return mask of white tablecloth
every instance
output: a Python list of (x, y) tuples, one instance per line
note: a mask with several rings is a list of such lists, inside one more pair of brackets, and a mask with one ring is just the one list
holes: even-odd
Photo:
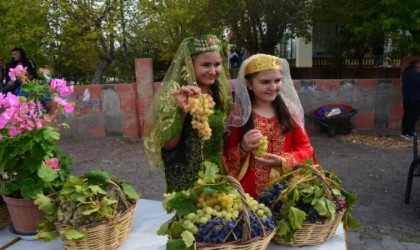
[[(156, 232), (162, 223), (168, 220), (171, 216), (165, 213), (159, 201), (154, 201), (141, 199), (137, 205), (132, 226), (131, 231), (127, 239), (117, 250), (165, 250), (165, 246), (167, 239), (166, 237), (156, 235)], [(267, 249), (270, 250), (298, 250), (346, 250), (345, 233), (341, 223), (335, 235), (327, 242), (316, 246), (308, 246), (297, 248), (298, 247), (280, 246), (272, 242)], [(6, 249), (8, 250), (63, 250), (64, 248), (60, 239), (59, 239), (46, 243), (42, 241), (21, 240)], [(9, 228), (0, 229), (0, 248), (17, 237), (10, 232)]]

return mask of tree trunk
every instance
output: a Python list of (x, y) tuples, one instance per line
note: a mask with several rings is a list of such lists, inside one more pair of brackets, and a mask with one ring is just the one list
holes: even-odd
[(111, 63), (110, 61), (103, 59), (102, 59), (97, 66), (95, 71), (94, 76), (91, 82), (91, 85), (100, 84), (101, 78), (108, 67)]
[(275, 46), (277, 45), (273, 43), (268, 41), (263, 41), (261, 44), (260, 49), (260, 53), (268, 54), (273, 55), (274, 55), (275, 51)]

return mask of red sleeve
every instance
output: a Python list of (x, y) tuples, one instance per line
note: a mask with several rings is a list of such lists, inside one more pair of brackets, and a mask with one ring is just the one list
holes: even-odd
[(309, 138), (305, 130), (301, 128), (297, 125), (294, 125), (297, 127), (290, 132), (286, 134), (286, 139), (285, 152), (283, 156), (286, 160), (286, 166), (290, 169), (297, 165), (297, 164), (302, 163), (307, 159), (311, 159), (315, 161), (314, 152), (313, 148), (309, 140)]
[(230, 134), (229, 134), (225, 143), (225, 147), (223, 155), (223, 164), (227, 175), (230, 175), (236, 178), (239, 174), (241, 168), (240, 149), (241, 133), (241, 129), (236, 127), (230, 127)]

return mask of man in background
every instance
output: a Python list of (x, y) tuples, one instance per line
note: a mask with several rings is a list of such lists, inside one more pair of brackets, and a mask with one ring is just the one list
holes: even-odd
[(416, 124), (420, 115), (420, 61), (414, 60), (409, 63), (409, 64), (402, 74), (402, 84), (403, 102), (403, 106), (404, 112), (402, 122), (402, 130), (401, 137), (406, 138), (404, 139), (412, 140), (415, 133)]

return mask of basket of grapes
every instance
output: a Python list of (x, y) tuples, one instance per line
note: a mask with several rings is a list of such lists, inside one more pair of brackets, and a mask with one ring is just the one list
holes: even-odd
[(329, 170), (325, 171), (318, 165), (301, 164), (297, 166), (291, 171), (271, 183), (268, 189), (260, 194), (258, 198), (259, 202), (263, 203), (271, 209), (279, 227), (278, 233), (273, 237), (277, 243), (294, 246), (315, 245), (328, 241), (335, 233), (338, 226), (342, 221), (346, 230), (354, 229), (360, 226), (360, 222), (354, 219), (351, 215), (355, 201), (356, 195), (347, 192), (341, 187), (341, 182), (333, 171)]
[(140, 194), (135, 191), (131, 185), (112, 176), (109, 172), (102, 170), (94, 170), (80, 177), (72, 176), (64, 184), (63, 188), (54, 199), (41, 195), (34, 201), (45, 214), (46, 220), (38, 223), (37, 227), (38, 233), (34, 239), (44, 239), (44, 241), (48, 241), (60, 235), (66, 250), (111, 250), (115, 249), (125, 240), (129, 233), (135, 208), (136, 202), (140, 197)]
[(158, 231), (158, 235), (164, 235), (168, 236), (167, 250), (187, 249), (214, 250), (224, 249), (229, 250), (235, 249), (248, 250), (262, 250), (266, 248), (276, 231), (275, 221), (269, 208), (259, 203), (250, 196), (244, 192), (239, 182), (231, 176), (223, 176), (218, 174), (218, 167), (210, 162), (204, 162), (205, 170), (199, 173), (200, 177), (191, 189), (165, 194), (163, 205), (167, 213), (175, 213), (174, 217), (162, 225)]

